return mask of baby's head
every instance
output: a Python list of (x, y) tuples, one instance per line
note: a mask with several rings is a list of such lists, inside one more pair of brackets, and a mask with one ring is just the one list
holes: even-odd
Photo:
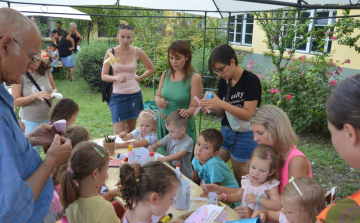
[(167, 117), (165, 121), (166, 125), (166, 129), (168, 130), (171, 137), (176, 140), (180, 139), (184, 134), (185, 134), (188, 123), (188, 119), (183, 117), (182, 118), (178, 111), (174, 111)]
[(72, 125), (76, 120), (76, 118), (79, 112), (79, 108), (78, 104), (71, 99), (69, 98), (62, 98), (55, 102), (52, 106), (49, 113), (50, 118), (50, 122), (53, 123), (59, 120), (64, 119), (66, 120), (66, 127), (68, 127)]
[(326, 207), (325, 200), (325, 194), (323, 189), (317, 182), (312, 179), (308, 177), (302, 177), (290, 181), (285, 187), (281, 195), (281, 200), (283, 207), (283, 212), (289, 222), (316, 222), (316, 216)]
[(62, 174), (61, 181), (61, 201), (63, 209), (65, 209), (72, 203), (79, 198), (80, 194), (80, 188), (74, 181), (78, 182), (82, 182), (93, 185), (94, 187), (101, 188), (105, 181), (107, 177), (107, 171), (109, 163), (110, 158), (107, 150), (93, 142), (83, 141), (76, 145), (72, 152), (68, 162), (68, 166), (67, 170)]
[(279, 175), (278, 171), (279, 167), (279, 155), (278, 151), (274, 148), (270, 146), (266, 145), (260, 145), (255, 148), (252, 154), (250, 159), (247, 163), (245, 167), (246, 171), (248, 171), (252, 182), (255, 182), (261, 184), (267, 181), (272, 181), (270, 180), (276, 179), (277, 180)]
[(152, 132), (152, 131), (156, 132), (157, 118), (155, 113), (151, 110), (144, 110), (139, 114), (138, 123), (138, 124), (140, 131), (146, 135)]
[(138, 204), (144, 202), (148, 204), (153, 215), (160, 216), (166, 213), (169, 208), (173, 203), (173, 198), (175, 197), (179, 184), (179, 180), (174, 171), (161, 162), (157, 161), (155, 162), (150, 162), (142, 166), (138, 164), (123, 164), (120, 168), (120, 180), (119, 187), (122, 193), (122, 198), (126, 201), (126, 205), (131, 211), (133, 208), (133, 204)]
[(56, 49), (57, 49), (55, 44), (50, 44), (49, 46), (49, 50), (52, 51), (56, 51)]
[(202, 165), (204, 165), (210, 158), (215, 157), (218, 155), (220, 149), (223, 142), (223, 138), (222, 133), (215, 129), (209, 129), (202, 131), (199, 135), (198, 140), (196, 143), (194, 151), (194, 155), (197, 160), (199, 160)]
[[(81, 126), (72, 126), (65, 129), (66, 134), (65, 137), (71, 140), (72, 147), (75, 148), (76, 145), (83, 141), (89, 141), (90, 139), (90, 134), (88, 130), (85, 127)], [(60, 178), (63, 172), (66, 171), (67, 165), (67, 161), (64, 162), (64, 163), (56, 167), (53, 172), (52, 177), (53, 182), (54, 186), (60, 184)], [(49, 147), (44, 147), (44, 153), (46, 154)]]

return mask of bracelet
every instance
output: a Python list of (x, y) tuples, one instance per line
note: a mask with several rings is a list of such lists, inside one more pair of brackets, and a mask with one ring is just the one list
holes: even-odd
[(32, 100), (33, 101), (37, 100), (33, 97), (33, 94), (30, 95)]
[(257, 199), (257, 204), (259, 204), (260, 199), (261, 195), (259, 195)]
[(220, 194), (224, 196), (223, 202), (225, 202), (227, 198), (226, 194), (224, 193)]

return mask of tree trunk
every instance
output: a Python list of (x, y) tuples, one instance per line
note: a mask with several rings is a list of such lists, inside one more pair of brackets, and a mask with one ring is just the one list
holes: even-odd
[(278, 65), (279, 78), (278, 89), (280, 103), (280, 107), (283, 111), (284, 109), (284, 104), (282, 96), (282, 72), (280, 68), (280, 65)]

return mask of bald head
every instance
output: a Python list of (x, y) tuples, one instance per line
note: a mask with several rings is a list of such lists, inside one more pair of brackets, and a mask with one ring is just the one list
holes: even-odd
[(41, 48), (41, 36), (38, 28), (32, 21), (17, 11), (10, 8), (0, 8), (0, 22), (1, 20), (0, 30), (0, 83), (5, 82), (12, 84), (17, 83), (17, 84), (21, 83), (21, 75), (25, 73), (28, 70), (34, 55), (39, 55)]
[(29, 32), (31, 32), (35, 34), (39, 38), (41, 38), (40, 32), (35, 23), (23, 15), (19, 12), (13, 9), (9, 8), (0, 8), (0, 19), (1, 23), (0, 30), (0, 36), (7, 36), (7, 35), (11, 36), (17, 40), (21, 43), (26, 39)]

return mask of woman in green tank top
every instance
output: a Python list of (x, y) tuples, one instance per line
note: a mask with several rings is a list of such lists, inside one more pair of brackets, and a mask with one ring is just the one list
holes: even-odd
[[(189, 118), (186, 133), (194, 140), (194, 144), (197, 143), (195, 121), (193, 114), (198, 105), (194, 98), (196, 96), (201, 99), (203, 88), (201, 75), (195, 72), (191, 64), (192, 56), (191, 48), (187, 42), (178, 39), (177, 41), (173, 42), (168, 49), (168, 62), (170, 70), (165, 71), (162, 75), (157, 92), (155, 96), (155, 102), (159, 108), (158, 112), (159, 114), (157, 125), (157, 136), (159, 140), (166, 136), (168, 132), (165, 126), (165, 120), (168, 115), (177, 110), (178, 110), (181, 116)], [(156, 150), (164, 156), (166, 153), (166, 148), (160, 147)]]

